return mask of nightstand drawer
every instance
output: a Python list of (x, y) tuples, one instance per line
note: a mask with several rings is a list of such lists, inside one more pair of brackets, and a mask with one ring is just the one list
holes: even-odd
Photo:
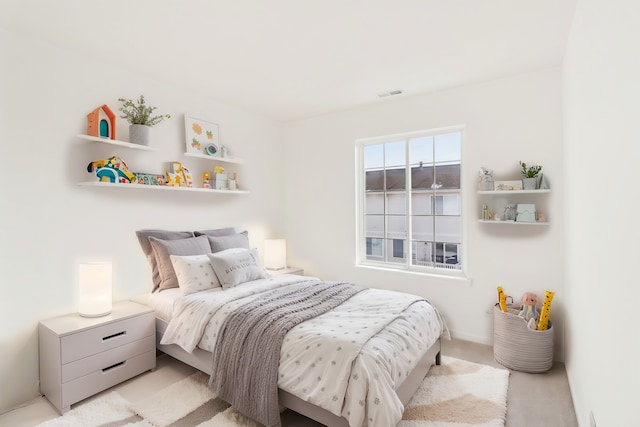
[(66, 383), (62, 384), (62, 408), (68, 407), (72, 404), (88, 397), (153, 368), (155, 365), (155, 349), (134, 357), (114, 366), (108, 368), (103, 371), (102, 369), (85, 376), (76, 379)]
[(65, 336), (61, 338), (61, 363), (64, 364), (106, 351), (141, 339), (145, 337), (154, 335), (154, 329), (155, 319), (153, 313), (147, 313), (142, 315), (105, 324), (73, 334)]
[(105, 369), (118, 364), (139, 355), (150, 351), (155, 350), (155, 336), (149, 336), (140, 340), (100, 353), (63, 365), (62, 364), (61, 382), (64, 383), (89, 374)]

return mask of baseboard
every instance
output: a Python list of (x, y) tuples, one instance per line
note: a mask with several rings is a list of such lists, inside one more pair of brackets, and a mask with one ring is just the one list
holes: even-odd
[(481, 344), (492, 346), (493, 344), (493, 340), (492, 336), (490, 337), (482, 336), (454, 330), (450, 330), (451, 336), (453, 338), (471, 342)]

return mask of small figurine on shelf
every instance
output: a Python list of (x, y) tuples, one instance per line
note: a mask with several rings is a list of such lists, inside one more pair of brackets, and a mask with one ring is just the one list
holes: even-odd
[(186, 187), (193, 187), (193, 180), (190, 171), (179, 162), (170, 162), (167, 169), (167, 186)]
[(479, 190), (483, 191), (492, 190), (494, 189), (493, 176), (493, 171), (488, 169), (482, 166), (479, 171)]
[(205, 188), (211, 188), (210, 180), (211, 176), (210, 172), (204, 172), (203, 174), (202, 187)]
[(236, 178), (236, 173), (234, 173), (230, 176), (232, 177), (228, 179), (228, 189), (231, 190), (235, 190), (237, 189)]
[(213, 171), (215, 176), (215, 189), (223, 189), (221, 190), (227, 189), (227, 174), (224, 173), (225, 169), (224, 168), (220, 166), (216, 166)]

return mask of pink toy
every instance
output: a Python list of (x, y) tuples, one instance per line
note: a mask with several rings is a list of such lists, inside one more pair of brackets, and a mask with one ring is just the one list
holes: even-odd
[(522, 297), (522, 309), (518, 315), (528, 321), (531, 319), (538, 319), (538, 315), (536, 307), (538, 300), (536, 294), (529, 292), (525, 292)]

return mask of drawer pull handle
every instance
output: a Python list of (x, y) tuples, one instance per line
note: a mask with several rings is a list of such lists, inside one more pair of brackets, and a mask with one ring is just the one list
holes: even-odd
[(106, 372), (119, 366), (124, 365), (126, 361), (121, 361), (123, 362), (120, 362), (102, 369), (102, 372)]
[(126, 335), (126, 331), (123, 331), (116, 333), (102, 338), (103, 342), (104, 341), (115, 338), (119, 336), (123, 336)]

